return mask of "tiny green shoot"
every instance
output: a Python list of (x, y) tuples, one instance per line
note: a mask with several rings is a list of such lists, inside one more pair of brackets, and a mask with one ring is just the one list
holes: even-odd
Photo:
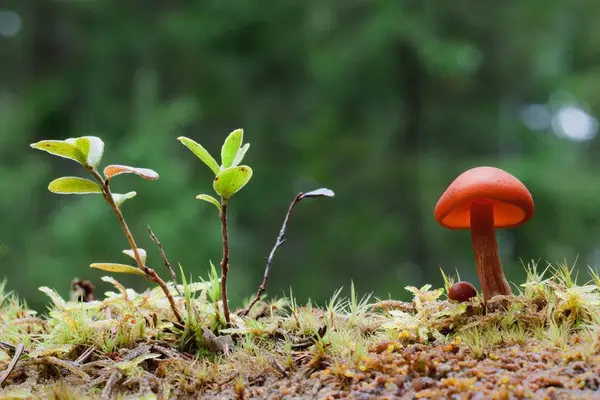
[(220, 198), (220, 201), (208, 194), (200, 194), (196, 198), (210, 203), (216, 206), (221, 220), (223, 252), (221, 264), (221, 287), (220, 294), (222, 298), (223, 312), (227, 324), (231, 325), (227, 293), (227, 281), (229, 266), (229, 240), (227, 224), (227, 207), (229, 199), (249, 182), (252, 176), (253, 172), (249, 166), (240, 164), (249, 148), (249, 144), (242, 145), (243, 141), (243, 129), (236, 129), (227, 136), (221, 149), (221, 166), (204, 147), (193, 140), (186, 137), (179, 137), (178, 140), (203, 162), (214, 173), (213, 184), (213, 189)]

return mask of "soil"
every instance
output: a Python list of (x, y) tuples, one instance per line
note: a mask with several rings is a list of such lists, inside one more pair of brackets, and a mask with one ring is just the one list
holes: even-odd
[[(564, 352), (558, 349), (540, 351), (530, 346), (513, 346), (495, 349), (489, 356), (479, 360), (475, 359), (462, 349), (453, 346), (433, 347), (414, 345), (400, 351), (369, 354), (363, 367), (355, 368), (345, 367), (329, 368), (316, 372), (307, 378), (301, 372), (288, 377), (254, 377), (246, 388), (244, 398), (285, 399), (483, 399), (600, 399), (600, 359), (598, 355), (585, 361), (578, 359), (566, 361)], [(207, 391), (206, 398), (223, 399), (237, 398), (232, 386), (219, 389)]]
[[(106, 371), (102, 362), (83, 363), (79, 371), (89, 376), (87, 379), (61, 367), (52, 360), (25, 360), (17, 365), (7, 381), (8, 385), (0, 393), (3, 398), (36, 398), (19, 396), (19, 392), (37, 392), (38, 398), (65, 398), (70, 391), (72, 398), (82, 398), (86, 394), (92, 398), (113, 398), (117, 395), (133, 398), (149, 398), (264, 399), (462, 399), (600, 399), (600, 354), (584, 357), (581, 353), (558, 349), (540, 348), (540, 344), (532, 343), (523, 345), (499, 346), (489, 349), (478, 360), (466, 347), (453, 343), (442, 346), (415, 344), (404, 347), (397, 342), (383, 342), (373, 348), (355, 365), (330, 365), (328, 358), (314, 359), (308, 349), (293, 353), (296, 363), (294, 371), (289, 371), (273, 360), (272, 370), (258, 375), (250, 374), (243, 378), (235, 374), (223, 377), (222, 381), (192, 381), (185, 371), (195, 362), (190, 356), (170, 349), (160, 349), (162, 357), (145, 361), (137, 377), (125, 379), (116, 369)], [(129, 360), (157, 349), (150, 346), (141, 346), (135, 350), (113, 355), (116, 360)]]

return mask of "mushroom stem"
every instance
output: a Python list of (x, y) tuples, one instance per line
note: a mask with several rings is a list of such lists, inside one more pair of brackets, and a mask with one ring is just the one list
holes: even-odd
[(470, 217), (472, 242), (476, 263), (478, 276), (480, 281), (482, 290), (484, 303), (496, 295), (511, 295), (512, 291), (504, 275), (502, 265), (499, 257), (494, 225), (493, 205), (486, 202), (475, 202), (471, 207), (471, 213)]

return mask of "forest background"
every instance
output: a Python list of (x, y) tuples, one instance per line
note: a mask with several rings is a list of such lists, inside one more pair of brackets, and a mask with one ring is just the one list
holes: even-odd
[[(141, 247), (149, 250), (149, 264), (164, 274), (158, 253), (145, 232), (149, 223), (170, 257), (194, 277), (207, 276), (210, 261), (220, 261), (220, 226), (213, 206), (195, 199), (196, 194), (212, 192), (210, 171), (175, 139), (181, 135), (196, 139), (216, 155), (227, 133), (241, 127), (252, 146), (244, 161), (254, 169), (253, 179), (230, 203), (231, 254), (230, 299), (235, 307), (254, 292), (261, 279), (266, 256), (271, 249), (290, 201), (299, 192), (326, 186), (337, 193), (334, 199), (306, 201), (299, 205), (288, 228), (288, 241), (275, 257), (268, 294), (279, 297), (292, 288), (300, 303), (310, 298), (322, 304), (338, 288), (354, 282), (358, 292), (407, 299), (406, 285), (442, 284), (440, 267), (478, 284), (468, 231), (448, 231), (437, 224), (432, 213), (440, 194), (459, 173), (477, 165), (491, 165), (506, 169), (524, 182), (534, 197), (537, 212), (531, 222), (519, 228), (497, 231), (506, 277), (517, 285), (524, 280), (523, 261), (575, 262), (579, 268), (600, 263), (600, 166), (597, 116), (600, 110), (600, 3), (589, 1), (467, 1), (280, 0), (134, 1), (105, 0), (11, 0), (1, 2), (0, 13), (0, 274), (34, 309), (43, 310), (47, 300), (37, 287), (50, 286), (67, 296), (72, 278), (90, 279), (103, 292), (102, 272), (88, 268), (91, 262), (128, 262), (121, 251), (128, 246), (117, 223), (100, 197), (52, 195), (46, 185), (57, 176), (81, 174), (77, 165), (30, 150), (30, 142), (97, 134), (107, 142), (104, 163), (121, 163), (155, 169), (162, 177), (154, 183), (126, 176), (114, 183), (117, 190), (136, 190), (139, 195), (122, 209)], [(141, 291), (149, 285), (137, 277), (119, 277), (128, 286)]]

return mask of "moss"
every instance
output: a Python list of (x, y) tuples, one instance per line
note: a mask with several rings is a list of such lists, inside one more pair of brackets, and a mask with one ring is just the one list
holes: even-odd
[(497, 398), (546, 396), (552, 393), (584, 397), (600, 387), (600, 291), (598, 275), (592, 271), (591, 281), (579, 284), (566, 264), (540, 270), (534, 262), (526, 267), (527, 278), (513, 297), (496, 297), (484, 307), (479, 296), (466, 303), (451, 303), (446, 297), (453, 278), (445, 275), (444, 289), (406, 287), (413, 295), (413, 301), (405, 302), (358, 297), (352, 285), (347, 299), (339, 289), (322, 308), (311, 303), (301, 306), (292, 297), (259, 302), (244, 319), (232, 314), (232, 329), (223, 329), (221, 306), (211, 295), (219, 279), (186, 284), (179, 287), (180, 296), (173, 286), (169, 286), (186, 323), (185, 328), (175, 323), (170, 305), (159, 287), (140, 294), (127, 289), (110, 277), (102, 278), (116, 287), (101, 300), (86, 302), (66, 301), (50, 288), (41, 288), (53, 301), (45, 316), (27, 309), (26, 304), (0, 286), (0, 370), (6, 370), (20, 343), (26, 350), (3, 384), (3, 396), (15, 398), (108, 398), (112, 397), (183, 398), (200, 394), (208, 398), (283, 397), (289, 395), (324, 398), (409, 395), (419, 398), (446, 398), (456, 394), (478, 391)]

